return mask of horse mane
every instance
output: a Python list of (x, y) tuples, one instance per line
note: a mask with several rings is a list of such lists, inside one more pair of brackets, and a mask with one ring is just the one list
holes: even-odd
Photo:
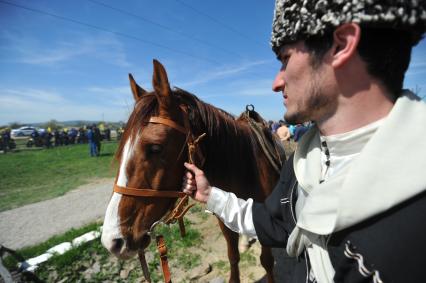
[(199, 135), (206, 132), (207, 136), (200, 144), (201, 150), (206, 158), (206, 162), (203, 169), (212, 185), (220, 186), (221, 180), (227, 179), (226, 183), (241, 183), (243, 179), (246, 186), (258, 186), (259, 175), (258, 165), (256, 161), (256, 152), (258, 152), (257, 141), (249, 126), (245, 121), (239, 120), (233, 115), (221, 109), (204, 102), (194, 95), (182, 89), (176, 88), (173, 90), (181, 103), (188, 106), (191, 129), (195, 136)]
[[(194, 95), (186, 91), (179, 88), (174, 88), (172, 96), (178, 103), (187, 107), (191, 129), (194, 136), (197, 136), (205, 132), (207, 135), (200, 144), (200, 148), (207, 161), (203, 169), (206, 174), (213, 185), (220, 186), (222, 180), (226, 178), (228, 182), (234, 180), (240, 184), (243, 179), (246, 186), (254, 187), (258, 185), (258, 165), (256, 161), (257, 143), (256, 139), (249, 126), (246, 122), (221, 109), (204, 102)], [(136, 137), (140, 130), (147, 122), (151, 116), (158, 115), (158, 102), (154, 92), (146, 95), (136, 103), (127, 123), (116, 154), (116, 159), (120, 162), (125, 142), (129, 139)]]

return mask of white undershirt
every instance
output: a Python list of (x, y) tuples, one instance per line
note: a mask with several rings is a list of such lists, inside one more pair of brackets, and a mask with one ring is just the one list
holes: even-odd
[[(384, 118), (361, 128), (345, 133), (328, 136), (320, 136), (321, 146), (321, 179), (317, 182), (324, 182), (343, 172), (353, 162), (370, 139), (383, 122)], [(302, 240), (304, 247), (308, 253), (311, 265), (311, 270), (310, 279), (315, 278), (317, 282), (322, 283), (329, 282), (333, 282), (334, 270), (329, 257), (327, 249), (327, 236), (322, 236), (313, 234), (306, 231), (297, 231), (300, 233), (305, 233), (306, 239)], [(304, 204), (309, 195), (309, 193), (299, 186), (298, 189), (298, 198), (296, 204), (296, 217), (303, 209)], [(300, 246), (298, 250), (302, 250)]]

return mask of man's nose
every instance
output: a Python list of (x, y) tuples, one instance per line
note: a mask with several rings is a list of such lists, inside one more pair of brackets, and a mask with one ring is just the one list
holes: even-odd
[(276, 76), (273, 82), (272, 89), (275, 92), (279, 92), (283, 90), (285, 86), (284, 75), (284, 71), (282, 70), (280, 70)]

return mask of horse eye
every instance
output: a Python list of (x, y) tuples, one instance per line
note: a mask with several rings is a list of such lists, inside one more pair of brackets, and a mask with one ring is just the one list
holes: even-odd
[(162, 150), (162, 146), (158, 144), (150, 144), (148, 148), (150, 153), (160, 153)]

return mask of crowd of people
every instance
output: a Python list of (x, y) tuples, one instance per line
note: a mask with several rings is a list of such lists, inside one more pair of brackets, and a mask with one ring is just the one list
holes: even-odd
[[(65, 146), (77, 144), (89, 144), (89, 150), (90, 156), (99, 156), (101, 149), (101, 141), (105, 140), (107, 141), (111, 141), (111, 129), (102, 125), (98, 126), (95, 124), (90, 125), (77, 128), (73, 127), (56, 128), (52, 130), (49, 126), (47, 129), (34, 129), (26, 141), (26, 147), (42, 147), (48, 149), (54, 147)], [(16, 144), (9, 128), (4, 128), (0, 133), (0, 151), (5, 153), (16, 148)], [(124, 130), (121, 127), (116, 130), (117, 136), (117, 140), (119, 140)]]
[(111, 140), (110, 131), (109, 129), (103, 131), (103, 134), (100, 133), (99, 129), (96, 125), (88, 126), (77, 128), (70, 128), (54, 129), (53, 131), (49, 128), (46, 130), (34, 130), (31, 135), (27, 143), (28, 148), (33, 146), (50, 148), (53, 146), (57, 147), (60, 146), (66, 146), (76, 144), (82, 144), (89, 143), (89, 133), (90, 129), (94, 128), (98, 129), (95, 139), (100, 142), (104, 138), (107, 140)]

